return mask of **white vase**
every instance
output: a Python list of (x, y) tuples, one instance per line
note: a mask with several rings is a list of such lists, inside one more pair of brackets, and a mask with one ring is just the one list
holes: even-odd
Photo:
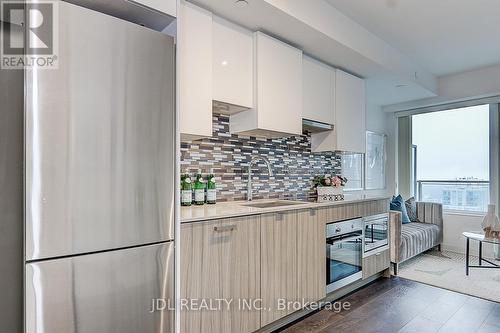
[(485, 233), (485, 237), (490, 238), (496, 238), (500, 239), (500, 222), (498, 217), (496, 216), (495, 211), (495, 205), (490, 204), (489, 206), (488, 204), (488, 211), (483, 220), (481, 225)]
[(339, 201), (344, 200), (343, 189), (342, 187), (326, 186), (319, 186), (315, 189), (317, 189), (318, 198), (318, 202), (322, 202)]

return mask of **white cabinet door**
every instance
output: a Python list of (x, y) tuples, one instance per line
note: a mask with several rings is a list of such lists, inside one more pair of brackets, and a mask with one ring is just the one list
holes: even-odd
[(178, 18), (179, 28), (177, 57), (179, 72), (179, 110), (181, 138), (186, 140), (212, 136), (212, 13), (181, 0), (181, 5)]
[(302, 118), (334, 125), (335, 121), (335, 107), (334, 103), (335, 85), (335, 70), (329, 66), (304, 55), (303, 60), (303, 111)]
[(213, 100), (249, 108), (253, 107), (253, 34), (249, 31), (220, 18), (214, 16), (213, 21)]
[(337, 137), (337, 150), (362, 153), (365, 153), (365, 133), (366, 129), (365, 122), (365, 84), (364, 80), (339, 70), (336, 70), (336, 108), (336, 124), (335, 129)]
[(256, 61), (256, 81), (257, 85), (256, 104), (258, 111), (258, 124), (260, 128), (268, 130), (300, 135), (302, 134), (302, 122), (301, 118), (302, 112), (303, 95), (302, 88), (302, 51), (271, 37), (259, 32), (255, 33)]
[(167, 14), (174, 17), (177, 17), (176, 2), (176, 0), (133, 0), (138, 3), (139, 3), (156, 10)]
[(302, 51), (260, 32), (255, 32), (254, 37), (254, 109), (231, 116), (230, 132), (256, 136), (273, 137), (284, 137), (288, 135), (302, 135), (302, 110), (303, 106), (302, 77)]
[(333, 131), (312, 134), (311, 139), (311, 146), (312, 152), (335, 151), (345, 151), (350, 152), (365, 153), (365, 120), (365, 84), (364, 80), (339, 70), (335, 70), (335, 96), (334, 100), (335, 106), (335, 122)]

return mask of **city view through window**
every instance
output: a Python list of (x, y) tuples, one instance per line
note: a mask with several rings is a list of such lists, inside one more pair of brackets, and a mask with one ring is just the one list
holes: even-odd
[(486, 211), (489, 200), (489, 105), (476, 106), (412, 116), (412, 133), (413, 155), (415, 168), (414, 173), (414, 191), (419, 201), (429, 201), (443, 203), (443, 209), (457, 211), (482, 212)]

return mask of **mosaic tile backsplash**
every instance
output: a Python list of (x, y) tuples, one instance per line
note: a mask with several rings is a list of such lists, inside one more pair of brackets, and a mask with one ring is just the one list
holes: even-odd
[(252, 156), (259, 155), (266, 157), (270, 161), (274, 176), (269, 178), (267, 166), (259, 160), (252, 168), (253, 199), (271, 198), (303, 200), (315, 197), (315, 192), (312, 184), (313, 176), (321, 174), (330, 174), (334, 175), (340, 173), (340, 155), (333, 153), (311, 153), (310, 135), (306, 135), (276, 139), (259, 138), (229, 134), (229, 116), (221, 114), (213, 114), (213, 138), (185, 142), (181, 142), (181, 172), (194, 175), (199, 168), (206, 175), (212, 167), (216, 175), (218, 201), (229, 201), (246, 200), (247, 192), (247, 175), (249, 162)]

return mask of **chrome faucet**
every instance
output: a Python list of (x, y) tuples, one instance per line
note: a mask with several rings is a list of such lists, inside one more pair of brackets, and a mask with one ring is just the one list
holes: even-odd
[(271, 166), (270, 161), (266, 158), (262, 156), (253, 156), (249, 164), (248, 168), (248, 172), (247, 193), (247, 199), (248, 201), (252, 201), (252, 171), (251, 171), (253, 163), (259, 160), (263, 161), (266, 165), (268, 169), (269, 177), (273, 177), (273, 172)]

